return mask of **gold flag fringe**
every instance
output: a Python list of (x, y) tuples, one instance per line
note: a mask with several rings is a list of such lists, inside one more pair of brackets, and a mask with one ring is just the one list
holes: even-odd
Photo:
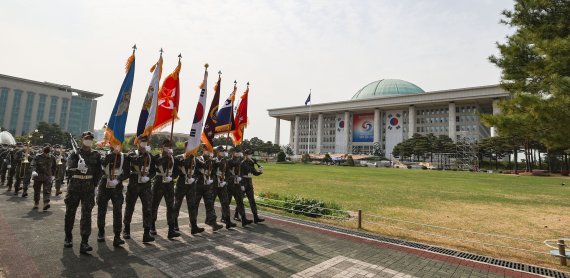
[(134, 52), (128, 59), (126, 63), (125, 70), (125, 72), (128, 72), (135, 58)]

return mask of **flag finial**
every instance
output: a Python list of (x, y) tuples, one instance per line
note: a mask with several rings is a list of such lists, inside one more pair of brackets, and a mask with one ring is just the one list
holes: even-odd
[(133, 55), (137, 49), (136, 43), (135, 46), (134, 44), (132, 48), (133, 50)]
[(182, 57), (181, 53), (179, 53), (178, 58), (179, 58), (179, 62), (180, 62)]
[(162, 56), (163, 52), (164, 52), (162, 48), (158, 51), (160, 52), (160, 56)]
[(217, 73), (220, 75), (222, 74), (221, 70)]
[(234, 80), (234, 85), (237, 85), (237, 80)]
[(203, 66), (207, 69), (209, 66), (209, 64), (207, 63)]
[(247, 86), (251, 85), (250, 84), (249, 80), (247, 83)]

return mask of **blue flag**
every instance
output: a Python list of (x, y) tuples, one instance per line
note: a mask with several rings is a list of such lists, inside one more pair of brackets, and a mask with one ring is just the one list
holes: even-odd
[(305, 102), (305, 106), (306, 105), (311, 102), (311, 93), (310, 93)]
[(127, 74), (122, 84), (109, 120), (105, 132), (105, 141), (114, 147), (118, 146), (122, 146), (122, 142), (124, 141), (125, 128), (129, 107), (134, 78), (135, 62), (134, 50), (133, 53), (129, 58), (126, 67)]
[(237, 88), (237, 86), (234, 82), (234, 87), (232, 92), (228, 98), (220, 109), (217, 113), (217, 121), (215, 129), (215, 134), (227, 133), (235, 129), (234, 126), (234, 116), (233, 112), (235, 96)]

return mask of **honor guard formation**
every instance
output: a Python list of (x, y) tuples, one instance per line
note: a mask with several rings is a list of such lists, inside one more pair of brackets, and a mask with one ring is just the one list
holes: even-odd
[[(205, 231), (197, 222), (199, 204), (203, 200), (205, 207), (205, 222), (214, 232), (225, 227), (218, 222), (214, 204), (219, 198), (222, 213), (220, 220), (228, 230), (237, 225), (231, 220), (230, 200), (235, 199), (236, 206), (233, 220), (240, 221), (242, 226), (265, 221), (258, 216), (254, 195), (252, 177), (263, 174), (263, 168), (253, 159), (251, 150), (240, 151), (239, 147), (228, 150), (218, 146), (211, 154), (204, 145), (196, 155), (174, 155), (172, 147), (173, 143), (169, 140), (162, 142), (160, 153), (156, 155), (151, 154), (147, 136), (139, 136), (136, 149), (124, 154), (119, 147), (106, 151), (93, 149), (93, 134), (88, 131), (82, 133), (80, 144), (71, 139), (72, 150), (68, 150), (59, 145), (34, 146), (20, 142), (15, 145), (4, 145), (0, 146), (1, 183), (16, 195), (27, 198), (29, 185), (33, 181), (34, 210), (39, 210), (41, 198), (44, 211), (49, 209), (53, 185), (55, 185), (55, 196), (62, 195), (62, 186), (66, 180), (67, 188), (64, 200), (66, 208), (64, 230), (65, 234), (64, 247), (69, 248), (73, 246), (73, 229), (77, 210), (81, 204), (81, 215), (79, 227), (81, 239), (80, 252), (85, 253), (93, 250), (88, 241), (91, 233), (92, 221), (91, 217), (93, 208), (97, 203), (97, 242), (105, 242), (105, 217), (109, 200), (113, 206), (113, 247), (125, 244), (124, 239), (131, 239), (131, 221), (136, 202), (140, 198), (142, 209), (144, 234), (142, 240), (145, 243), (154, 241), (154, 237), (157, 233), (156, 224), (159, 205), (164, 197), (166, 208), (166, 216), (168, 227), (167, 238), (172, 239), (180, 236), (178, 215), (185, 200), (189, 214), (189, 224), (192, 235)], [(254, 220), (246, 219), (243, 196), (247, 196)], [(123, 202), (126, 208), (123, 215)]]

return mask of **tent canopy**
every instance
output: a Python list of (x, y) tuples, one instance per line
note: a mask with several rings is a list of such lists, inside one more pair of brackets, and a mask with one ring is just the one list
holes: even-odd
[(3, 144), (15, 145), (16, 144), (16, 140), (14, 138), (9, 132), (5, 131), (1, 132), (0, 133), (0, 143)]

